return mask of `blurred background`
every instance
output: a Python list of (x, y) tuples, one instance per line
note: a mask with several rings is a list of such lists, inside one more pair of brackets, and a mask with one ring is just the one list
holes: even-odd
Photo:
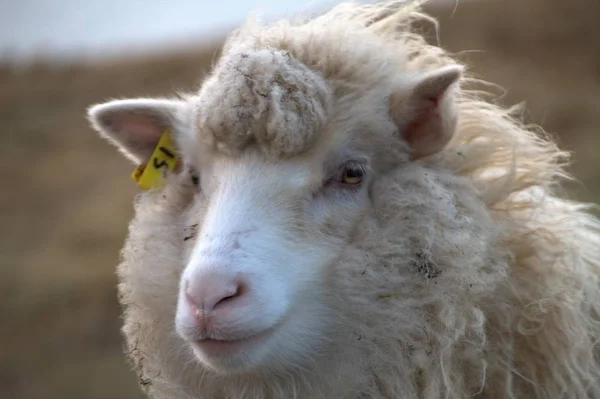
[[(141, 398), (136, 377), (124, 359), (120, 330), (120, 310), (117, 302), (115, 268), (132, 211), (132, 201), (137, 189), (130, 177), (133, 166), (92, 131), (85, 119), (86, 106), (115, 97), (166, 95), (195, 87), (209, 70), (225, 34), (254, 10), (269, 18), (316, 10), (340, 1), (228, 0), (210, 1), (182, 0), (176, 2), (121, 0), (87, 1), (67, 0), (0, 1), (0, 131), (2, 186), (0, 193), (1, 230), (0, 253), (0, 398)], [(425, 9), (441, 20), (440, 44), (469, 64), (476, 75), (501, 85), (506, 91), (498, 91), (499, 101), (508, 104), (527, 102), (526, 121), (541, 125), (575, 156), (572, 171), (579, 181), (567, 187), (578, 200), (600, 202), (600, 28), (600, 0), (435, 0)]]

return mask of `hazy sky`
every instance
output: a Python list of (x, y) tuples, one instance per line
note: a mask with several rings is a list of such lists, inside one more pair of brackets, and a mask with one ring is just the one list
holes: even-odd
[(105, 51), (118, 52), (128, 49), (167, 43), (173, 40), (181, 41), (200, 38), (220, 32), (241, 22), (249, 12), (257, 11), (266, 18), (283, 15), (289, 12), (308, 11), (318, 7), (340, 2), (340, 0), (176, 0), (169, 1), (158, 0), (0, 0), (0, 57), (26, 57), (35, 52), (53, 55), (58, 58), (66, 56), (97, 55)]

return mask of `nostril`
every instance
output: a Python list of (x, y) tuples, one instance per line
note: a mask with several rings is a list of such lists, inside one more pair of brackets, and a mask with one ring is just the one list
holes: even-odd
[(223, 279), (222, 276), (207, 275), (197, 278), (193, 278), (186, 282), (185, 293), (186, 299), (192, 306), (193, 312), (209, 312), (230, 303), (244, 295), (248, 290), (247, 285), (235, 279)]
[(242, 296), (247, 290), (244, 284), (240, 283), (237, 286), (236, 290), (233, 294), (226, 296), (221, 299), (214, 305), (213, 309), (215, 309), (220, 306), (232, 301), (237, 298)]

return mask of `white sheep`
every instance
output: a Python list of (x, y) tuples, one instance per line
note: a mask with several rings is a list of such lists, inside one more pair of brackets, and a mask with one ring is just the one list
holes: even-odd
[[(485, 100), (462, 65), (411, 29), (415, 19), (429, 18), (415, 6), (395, 2), (371, 5), (342, 4), (311, 20), (246, 24), (228, 38), (220, 59), (197, 93), (166, 99), (115, 100), (89, 108), (93, 127), (149, 172), (168, 163), (170, 172), (150, 181), (155, 186), (139, 195), (118, 271), (128, 353), (149, 396), (156, 398), (546, 398), (600, 398), (600, 222), (588, 213), (587, 206), (558, 196), (568, 156), (538, 130), (522, 125), (511, 111)], [(174, 143), (154, 159), (156, 145), (167, 130)]]

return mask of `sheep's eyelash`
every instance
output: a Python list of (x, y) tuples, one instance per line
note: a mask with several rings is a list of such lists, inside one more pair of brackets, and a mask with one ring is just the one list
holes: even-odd
[(364, 173), (366, 174), (367, 172), (368, 167), (366, 163), (367, 162), (353, 161), (348, 161), (343, 163), (337, 168), (339, 169), (343, 169), (347, 167), (360, 170)]

